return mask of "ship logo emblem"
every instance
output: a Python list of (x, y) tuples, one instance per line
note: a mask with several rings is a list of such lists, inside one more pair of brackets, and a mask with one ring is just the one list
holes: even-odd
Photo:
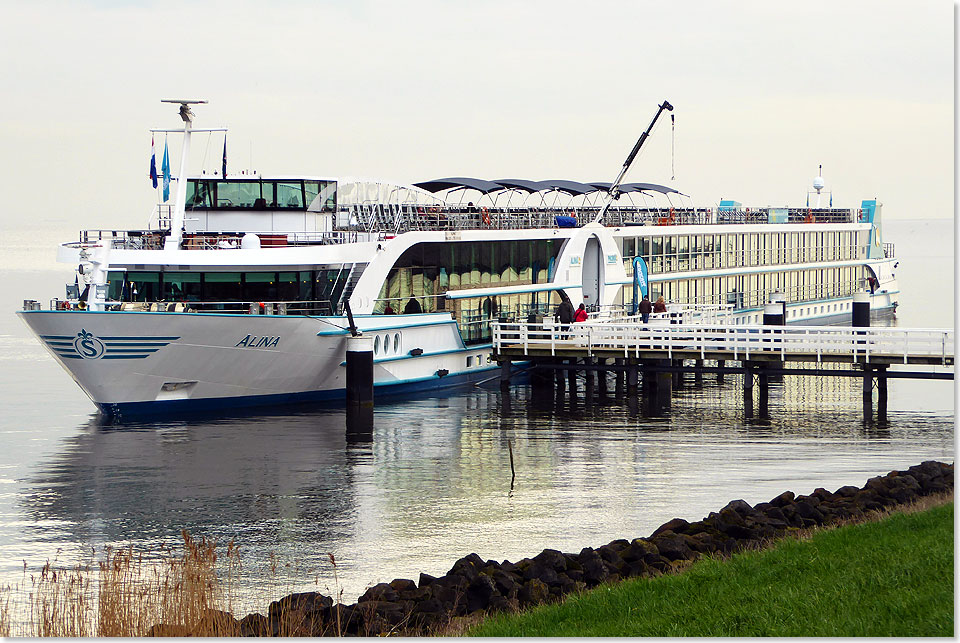
[(105, 353), (105, 347), (102, 341), (92, 334), (84, 329), (81, 329), (73, 343), (76, 352), (84, 359), (98, 359)]
[(119, 359), (123, 360), (136, 359), (145, 359), (180, 338), (179, 336), (98, 336), (82, 328), (76, 335), (40, 335), (41, 339), (45, 342), (55, 355), (62, 359), (107, 360)]

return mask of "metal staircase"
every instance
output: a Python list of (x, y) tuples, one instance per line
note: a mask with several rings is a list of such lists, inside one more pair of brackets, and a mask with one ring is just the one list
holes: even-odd
[(349, 299), (353, 292), (368, 263), (356, 263), (351, 266), (348, 276), (340, 297), (337, 307), (338, 313), (342, 313), (344, 309), (344, 303)]

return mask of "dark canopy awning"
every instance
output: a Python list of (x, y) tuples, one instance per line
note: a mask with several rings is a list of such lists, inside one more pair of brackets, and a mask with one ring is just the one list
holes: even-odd
[(548, 189), (551, 187), (544, 183), (546, 182), (520, 179), (497, 179), (494, 182), (508, 189), (520, 189), (532, 193)]
[[(669, 187), (656, 184), (646, 183), (625, 183), (620, 185), (619, 191), (625, 193), (649, 191), (658, 192), (664, 194), (672, 193), (683, 194), (678, 191)], [(590, 185), (599, 190), (605, 191), (609, 191), (612, 184), (609, 182), (591, 182)]]
[(588, 184), (566, 180), (548, 180), (539, 182), (546, 186), (573, 195), (581, 195), (597, 191), (596, 188)]
[(620, 190), (626, 192), (628, 186), (635, 190), (652, 191), (664, 194), (675, 193), (683, 195), (684, 194), (675, 189), (670, 187), (657, 184), (647, 183), (629, 183), (621, 185)]
[[(598, 191), (609, 191), (611, 182), (598, 182), (584, 183), (568, 180), (552, 180), (538, 181), (523, 179), (499, 179), (495, 181), (466, 177), (450, 177), (415, 183), (415, 186), (434, 193), (445, 190), (456, 189), (472, 189), (487, 194), (508, 189), (519, 189), (531, 193), (553, 189), (577, 196)], [(621, 193), (640, 192), (657, 192), (663, 194), (684, 194), (673, 188), (657, 184), (636, 182), (621, 184), (619, 189)]]
[(503, 186), (499, 184), (481, 179), (462, 177), (452, 177), (416, 183), (414, 185), (427, 191), (435, 193), (444, 190), (456, 188), (467, 188), (477, 190), (483, 193), (488, 193), (503, 190)]

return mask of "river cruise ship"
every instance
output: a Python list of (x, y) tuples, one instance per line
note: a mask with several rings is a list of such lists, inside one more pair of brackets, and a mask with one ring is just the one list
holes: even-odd
[(104, 414), (121, 416), (344, 399), (346, 339), (356, 332), (372, 337), (376, 395), (430, 391), (491, 378), (491, 323), (498, 321), (551, 322), (561, 299), (584, 304), (594, 318), (634, 315), (640, 296), (663, 297), (672, 311), (724, 310), (728, 323), (759, 324), (767, 301), (785, 301), (786, 323), (822, 323), (850, 317), (853, 293), (869, 292), (873, 311), (895, 310), (898, 294), (893, 247), (881, 241), (880, 204), (871, 198), (854, 207), (746, 207), (733, 200), (699, 208), (675, 188), (654, 184), (453, 177), (402, 185), (381, 181), (325, 176), (268, 176), (255, 173), (186, 175), (186, 159), (192, 130), (191, 102), (182, 101), (184, 143), (176, 194), (158, 205), (144, 230), (82, 230), (79, 239), (59, 245), (58, 259), (76, 267), (62, 299), (26, 301), (19, 315)]

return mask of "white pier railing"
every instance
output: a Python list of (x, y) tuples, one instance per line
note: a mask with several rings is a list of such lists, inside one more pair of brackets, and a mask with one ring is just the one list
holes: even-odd
[(597, 351), (622, 353), (624, 357), (642, 357), (651, 350), (672, 357), (674, 352), (686, 354), (697, 353), (704, 359), (708, 353), (727, 353), (732, 360), (748, 360), (754, 355), (779, 354), (783, 359), (804, 357), (812, 361), (837, 361), (837, 356), (847, 356), (854, 362), (871, 360), (882, 356), (885, 363), (935, 362), (945, 366), (954, 364), (954, 331), (946, 329), (875, 327), (723, 325), (673, 325), (645, 326), (639, 323), (587, 322), (563, 326), (552, 322), (540, 324), (492, 323), (494, 350), (523, 348), (523, 352), (549, 350), (550, 355), (573, 350), (592, 356)]

